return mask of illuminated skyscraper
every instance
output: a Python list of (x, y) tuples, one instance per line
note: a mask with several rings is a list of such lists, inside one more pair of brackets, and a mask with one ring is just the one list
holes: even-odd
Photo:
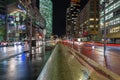
[(69, 8), (67, 8), (66, 15), (66, 34), (69, 36), (73, 36), (77, 37), (77, 31), (76, 31), (78, 27), (76, 26), (78, 25), (77, 21), (78, 23), (77, 18), (80, 11), (80, 0), (71, 0), (71, 3)]
[(83, 40), (84, 41), (93, 40), (94, 41), (100, 39), (98, 37), (99, 23), (99, 1), (97, 0), (89, 0), (88, 2), (81, 11), (79, 15), (81, 15), (79, 17), (80, 21), (79, 19), (80, 24), (79, 29), (79, 36), (80, 34)]
[(4, 40), (5, 36), (5, 19), (6, 9), (6, 5), (5, 0), (0, 0), (0, 41)]
[(45, 18), (46, 22), (46, 37), (50, 37), (52, 33), (52, 1), (50, 0), (40, 0), (40, 11), (41, 15)]
[[(101, 10), (100, 15), (100, 26), (102, 37), (104, 37), (104, 23), (105, 23), (106, 32), (107, 36), (106, 34), (107, 39), (109, 39), (109, 43), (120, 43), (120, 0), (110, 0), (108, 1), (110, 2), (105, 4), (105, 8), (103, 10)], [(105, 0), (100, 0), (100, 4), (103, 4), (101, 3)], [(105, 13), (104, 15), (104, 10), (105, 9)], [(104, 17), (105, 17), (105, 21), (104, 22)]]
[(0, 14), (0, 41), (3, 40), (4, 40), (5, 34), (5, 15)]

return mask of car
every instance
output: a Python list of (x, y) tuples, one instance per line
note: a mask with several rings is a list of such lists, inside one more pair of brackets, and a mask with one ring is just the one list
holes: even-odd
[(7, 47), (8, 45), (9, 44), (5, 41), (2, 41), (0, 45), (2, 46), (0, 47)]

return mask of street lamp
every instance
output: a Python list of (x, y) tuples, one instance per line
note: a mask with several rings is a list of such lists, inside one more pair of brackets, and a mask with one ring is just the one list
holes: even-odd
[(109, 0), (103, 0), (102, 5), (101, 3), (101, 7), (103, 11), (104, 15), (103, 14), (104, 22), (104, 53), (105, 63), (106, 61), (106, 32), (105, 19), (105, 9), (106, 3), (109, 3)]
[(43, 36), (44, 34), (43, 38), (43, 42), (42, 40), (43, 46), (43, 55), (45, 59), (45, 52), (46, 40), (45, 41), (46, 33), (46, 29), (43, 29)]

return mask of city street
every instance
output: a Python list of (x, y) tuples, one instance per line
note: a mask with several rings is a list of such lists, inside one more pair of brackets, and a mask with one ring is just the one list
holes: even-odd
[[(120, 64), (119, 60), (120, 62), (120, 50), (119, 46), (107, 46), (106, 52), (106, 56), (104, 58), (104, 50), (103, 52), (104, 48), (104, 47), (100, 45), (86, 43), (84, 42), (74, 42), (74, 49), (75, 49), (81, 53), (92, 59), (101, 65), (107, 68), (117, 74), (120, 75), (120, 66), (119, 68)], [(72, 42), (68, 42), (64, 41), (64, 44), (69, 46), (72, 47), (73, 47), (73, 46)]]
[(21, 54), (24, 50), (24, 46), (20, 45), (16, 46), (12, 46), (8, 47), (0, 47), (0, 60), (2, 60), (16, 55)]
[(41, 52), (40, 54), (37, 50), (37, 53), (32, 56), (32, 58), (29, 57), (29, 53), (22, 52), (24, 51), (24, 47), (20, 45), (19, 46), (9, 47), (4, 47), (0, 48), (0, 80), (36, 80), (36, 79), (40, 73), (45, 63), (50, 55), (51, 51), (49, 50), (50, 51), (46, 51), (44, 56), (42, 56), (40, 55), (44, 53), (40, 51)]
[(103, 51), (104, 53), (103, 49), (104, 51), (103, 47), (99, 46), (98, 46), (93, 49), (92, 48), (92, 47), (87, 46), (83, 45), (85, 46), (81, 46), (80, 52), (84, 54), (88, 57), (94, 60), (100, 64), (104, 66), (114, 72), (120, 75), (120, 66), (119, 68), (120, 64), (120, 61), (119, 63), (120, 59), (120, 49), (118, 48), (111, 47), (107, 47), (106, 53), (106, 57), (104, 59), (104, 56)]
[(0, 80), (57, 80), (120, 80), (120, 0), (0, 0)]
[(74, 49), (58, 43), (55, 48), (47, 62), (42, 71), (37, 80), (120, 80), (120, 77), (104, 67), (103, 67), (97, 63), (92, 60), (93, 59), (87, 59), (89, 58), (85, 56)]

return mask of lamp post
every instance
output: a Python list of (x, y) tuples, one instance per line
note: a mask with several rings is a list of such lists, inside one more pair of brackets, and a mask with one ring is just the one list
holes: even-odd
[[(104, 52), (105, 64), (106, 62), (106, 27), (105, 23), (106, 25), (105, 20), (105, 9), (106, 3), (109, 3), (109, 0), (103, 0), (102, 5), (101, 3), (101, 7), (103, 11), (104, 17), (103, 15), (104, 23), (104, 37), (103, 35), (104, 39)], [(106, 66), (107, 66), (107, 65), (106, 64)]]
[(42, 40), (43, 46), (43, 55), (45, 59), (45, 52), (46, 40), (45, 41), (46, 33), (46, 29), (43, 29), (43, 36), (44, 34), (43, 38), (43, 42)]

